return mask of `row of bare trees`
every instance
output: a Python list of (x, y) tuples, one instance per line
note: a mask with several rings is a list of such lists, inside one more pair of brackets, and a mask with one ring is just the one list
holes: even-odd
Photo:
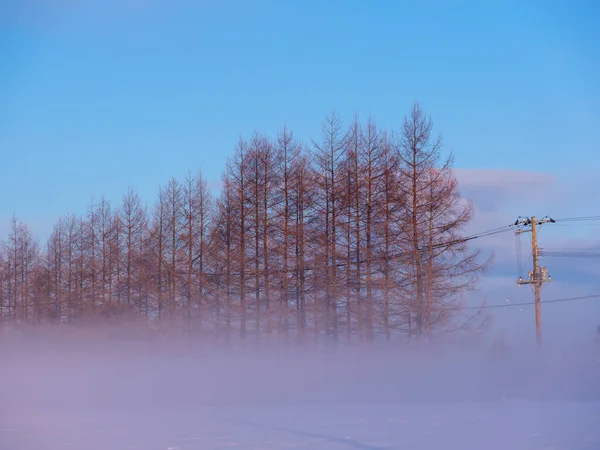
[(114, 206), (104, 199), (92, 203), (82, 216), (69, 215), (58, 220), (45, 247), (40, 248), (25, 224), (13, 220), (9, 237), (0, 247), (0, 316), (2, 322), (73, 321), (92, 316), (134, 314), (148, 320), (177, 319), (192, 329), (222, 335), (327, 335), (339, 339), (372, 339), (377, 336), (420, 335), (461, 327), (461, 293), (474, 287), (479, 273), (485, 268), (478, 251), (469, 249), (461, 233), (473, 214), (471, 204), (460, 197), (449, 159), (442, 160), (440, 140), (433, 135), (433, 124), (416, 103), (399, 131), (384, 132), (370, 119), (365, 124), (356, 119), (346, 128), (335, 113), (325, 119), (320, 138), (304, 146), (287, 127), (274, 139), (256, 132), (250, 139), (240, 139), (222, 177), (220, 193), (214, 198), (202, 174), (190, 174), (183, 180), (172, 179), (160, 189), (156, 202), (148, 208), (134, 190), (128, 190), (119, 205)]

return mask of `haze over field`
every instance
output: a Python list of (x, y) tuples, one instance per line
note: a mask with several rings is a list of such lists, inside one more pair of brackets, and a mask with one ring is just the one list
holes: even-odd
[(3, 366), (0, 385), (1, 449), (23, 450), (80, 448), (85, 449), (203, 449), (236, 446), (245, 448), (386, 449), (398, 448), (447, 449), (509, 448), (532, 449), (544, 448), (595, 449), (600, 445), (599, 421), (600, 417), (600, 353), (597, 345), (561, 353), (549, 349), (537, 357), (524, 346), (512, 345), (493, 353), (487, 345), (426, 343), (405, 346), (353, 347), (264, 343), (258, 346), (249, 342), (192, 342), (186, 338), (124, 339), (97, 327), (94, 333), (40, 331), (5, 340), (0, 350)]

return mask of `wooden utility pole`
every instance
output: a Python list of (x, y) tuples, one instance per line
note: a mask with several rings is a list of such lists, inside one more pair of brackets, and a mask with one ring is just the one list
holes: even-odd
[(528, 284), (533, 285), (534, 295), (535, 317), (537, 342), (538, 348), (542, 345), (542, 328), (541, 305), (541, 290), (543, 283), (551, 281), (551, 277), (548, 275), (548, 271), (546, 267), (540, 267), (539, 262), (539, 249), (537, 239), (537, 234), (538, 230), (537, 226), (546, 223), (554, 223), (554, 220), (547, 216), (538, 221), (534, 215), (530, 218), (525, 218), (519, 217), (514, 225), (520, 227), (515, 234), (521, 234), (525, 232), (531, 232), (532, 242), (532, 250), (533, 270), (529, 272), (527, 280), (520, 277), (517, 281), (518, 286)]
[(539, 250), (537, 242), (537, 221), (535, 216), (531, 217), (532, 249), (533, 270), (534, 278), (534, 285), (533, 283), (534, 293), (535, 316), (537, 343), (539, 347), (541, 345), (542, 331), (541, 306), (541, 297), (540, 293), (542, 280), (539, 276)]

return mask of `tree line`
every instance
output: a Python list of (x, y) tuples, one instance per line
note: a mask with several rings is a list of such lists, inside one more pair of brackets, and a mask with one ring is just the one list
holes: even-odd
[(356, 118), (346, 127), (336, 112), (325, 118), (319, 138), (304, 144), (286, 126), (274, 138), (257, 132), (248, 138), (240, 138), (222, 176), (220, 192), (215, 197), (201, 172), (170, 181), (160, 188), (155, 202), (147, 207), (135, 190), (129, 188), (117, 206), (102, 198), (91, 203), (82, 215), (67, 215), (59, 219), (45, 245), (38, 244), (26, 224), (13, 218), (8, 238), (0, 243), (0, 323), (76, 322), (91, 318), (133, 315), (152, 322), (176, 320), (186, 329), (222, 336), (261, 336), (266, 335), (329, 336), (335, 339), (366, 339), (427, 335), (472, 325), (475, 319), (461, 308), (462, 293), (475, 287), (478, 277), (488, 264), (463, 239), (463, 228), (472, 220), (473, 206), (461, 197), (452, 170), (452, 156), (443, 157), (441, 138), (433, 134), (433, 121), (415, 103), (399, 130), (380, 130), (372, 119), (362, 122)]

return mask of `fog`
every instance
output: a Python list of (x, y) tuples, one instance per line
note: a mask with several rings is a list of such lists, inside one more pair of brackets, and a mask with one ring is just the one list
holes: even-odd
[(489, 341), (478, 340), (444, 343), (439, 340), (404, 343), (381, 343), (357, 345), (336, 345), (322, 341), (287, 342), (282, 339), (258, 343), (247, 340), (212, 340), (205, 338), (126, 338), (127, 333), (43, 330), (39, 329), (4, 334), (0, 351), (0, 450), (83, 449), (209, 449), (235, 446), (246, 449), (289, 448), (350, 448), (369, 449), (402, 448), (441, 449), (549, 448), (600, 449), (600, 345), (592, 340), (575, 348), (555, 348), (546, 344), (540, 352), (526, 342), (498, 341), (492, 349)]

